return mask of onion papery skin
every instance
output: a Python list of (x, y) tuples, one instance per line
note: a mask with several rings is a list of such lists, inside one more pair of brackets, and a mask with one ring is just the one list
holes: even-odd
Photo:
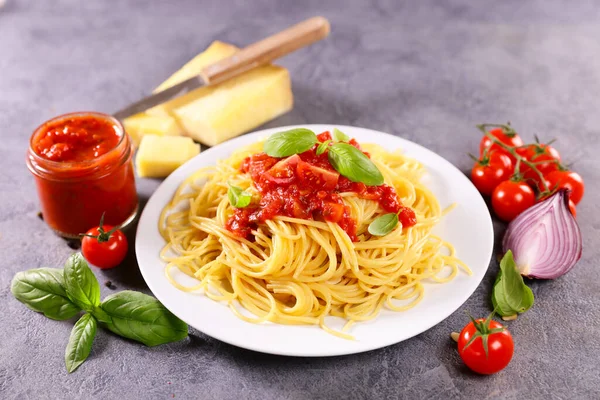
[(568, 205), (569, 199), (569, 193), (567, 189), (562, 189), (543, 201), (529, 208), (519, 215), (509, 224), (502, 243), (504, 254), (510, 249), (513, 253), (516, 265), (522, 275), (530, 278), (547, 279), (554, 279), (565, 274), (573, 268), (582, 255), (582, 238), (580, 229), (574, 216), (570, 213)]

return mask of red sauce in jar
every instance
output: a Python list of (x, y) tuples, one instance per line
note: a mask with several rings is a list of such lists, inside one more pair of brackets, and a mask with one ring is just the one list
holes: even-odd
[[(278, 216), (285, 216), (304, 219), (324, 220), (338, 223), (353, 241), (357, 241), (356, 230), (356, 221), (351, 217), (349, 207), (343, 203), (341, 193), (351, 192), (362, 198), (377, 201), (386, 212), (398, 213), (403, 227), (408, 227), (416, 224), (416, 218), (413, 210), (402, 205), (393, 187), (385, 184), (378, 186), (367, 186), (363, 183), (351, 181), (337, 172), (330, 164), (326, 153), (316, 155), (317, 144), (312, 149), (300, 154), (281, 159), (275, 158), (263, 153), (259, 153), (246, 158), (242, 163), (241, 171), (250, 175), (257, 190), (262, 197), (258, 205), (236, 209), (226, 224), (226, 228), (242, 237), (251, 238), (251, 230), (256, 228), (258, 224)], [(328, 131), (317, 136), (320, 142), (332, 139)], [(358, 143), (353, 139), (348, 143), (360, 149)]]
[(74, 113), (55, 118), (41, 125), (31, 136), (27, 165), (35, 178), (44, 220), (49, 226), (62, 236), (74, 237), (99, 224), (101, 215), (105, 213), (105, 223), (109, 225), (121, 225), (130, 222), (137, 212), (138, 201), (133, 170), (131, 143), (120, 123), (109, 115), (98, 113)]

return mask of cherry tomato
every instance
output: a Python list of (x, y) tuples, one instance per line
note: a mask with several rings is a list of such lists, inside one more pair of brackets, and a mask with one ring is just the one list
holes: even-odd
[(491, 195), (493, 191), (500, 183), (509, 179), (512, 175), (514, 171), (513, 163), (508, 155), (497, 151), (493, 151), (487, 156), (477, 161), (474, 165), (471, 172), (471, 178), (478, 191), (484, 195)]
[[(518, 134), (513, 131), (507, 131), (502, 128), (494, 128), (489, 131), (490, 134), (496, 138), (501, 142), (511, 147), (518, 147), (523, 145), (523, 141)], [(497, 144), (493, 144), (491, 139), (486, 135), (481, 138), (479, 150), (480, 150), (480, 155), (483, 155), (485, 149), (489, 147), (489, 151), (500, 151), (506, 153), (514, 162), (514, 157), (507, 152), (502, 147)]]
[(472, 370), (477, 373), (487, 375), (497, 373), (506, 367), (511, 361), (514, 351), (514, 344), (512, 336), (508, 330), (497, 321), (492, 320), (491, 316), (486, 319), (478, 319), (471, 322), (464, 327), (459, 336), (458, 345), (459, 354), (465, 364)]
[[(531, 144), (524, 147), (517, 149), (517, 153), (530, 162), (537, 163), (536, 167), (540, 173), (541, 172), (544, 177), (554, 171), (559, 169), (559, 164), (556, 162), (560, 162), (561, 158), (559, 152), (551, 146), (546, 144)], [(534, 184), (539, 184), (540, 178), (538, 174), (531, 168), (527, 165), (523, 163), (520, 167), (520, 170), (526, 180), (530, 180)]]
[(107, 269), (115, 267), (121, 263), (127, 254), (128, 246), (127, 238), (120, 230), (108, 225), (103, 226), (102, 219), (100, 225), (87, 231), (82, 240), (82, 252), (85, 259), (91, 264), (101, 269)]
[(297, 165), (297, 173), (299, 180), (305, 185), (317, 189), (330, 191), (336, 188), (339, 177), (339, 173), (321, 168), (300, 160)]
[(566, 188), (571, 191), (570, 198), (576, 206), (580, 202), (584, 194), (584, 187), (585, 189), (583, 178), (577, 173), (573, 171), (553, 171), (546, 176), (546, 182), (550, 190), (554, 190), (560, 188)]
[(509, 180), (501, 183), (494, 189), (492, 196), (492, 206), (494, 211), (499, 218), (507, 222), (511, 221), (517, 216), (535, 203), (535, 195), (531, 187), (521, 181), (517, 182)]

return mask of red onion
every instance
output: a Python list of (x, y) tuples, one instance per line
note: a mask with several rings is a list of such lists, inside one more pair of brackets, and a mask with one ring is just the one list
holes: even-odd
[(582, 236), (578, 225), (568, 206), (569, 196), (567, 189), (562, 189), (547, 199), (527, 209), (513, 220), (509, 225), (502, 244), (504, 252), (512, 250), (517, 267), (522, 275), (533, 278), (546, 279), (552, 279), (562, 276), (572, 269), (582, 255)]

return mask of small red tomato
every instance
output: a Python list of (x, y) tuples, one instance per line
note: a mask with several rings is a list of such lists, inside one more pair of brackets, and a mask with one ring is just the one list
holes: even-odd
[(91, 229), (87, 231), (82, 240), (82, 252), (85, 259), (91, 264), (102, 269), (107, 269), (115, 267), (121, 263), (127, 254), (128, 246), (127, 237), (118, 229), (109, 225), (103, 226), (103, 219), (102, 217), (99, 226)]
[(535, 195), (531, 187), (521, 181), (515, 181), (509, 180), (501, 183), (494, 189), (492, 196), (492, 207), (497, 216), (504, 221), (509, 222), (526, 209), (535, 204)]
[[(501, 128), (495, 128), (488, 131), (491, 135), (504, 144), (510, 147), (518, 147), (523, 145), (523, 141), (517, 133), (512, 130)], [(504, 149), (499, 145), (492, 142), (492, 139), (485, 135), (481, 138), (479, 150), (481, 156), (487, 148), (489, 153), (494, 150), (504, 152), (514, 161), (513, 155), (511, 155)]]
[(580, 202), (584, 194), (585, 185), (582, 177), (577, 172), (565, 170), (566, 171), (553, 171), (546, 176), (546, 182), (550, 190), (554, 190), (562, 188), (566, 188), (570, 190), (570, 198), (576, 206)]
[[(535, 166), (540, 173), (545, 177), (552, 172), (559, 169), (559, 163), (561, 159), (559, 152), (551, 146), (546, 144), (530, 144), (517, 150), (517, 153), (523, 157), (529, 162), (536, 163)], [(525, 179), (536, 185), (540, 183), (540, 176), (530, 167), (526, 164), (522, 162), (520, 169)]]
[(511, 361), (514, 351), (514, 344), (512, 336), (508, 330), (498, 322), (491, 319), (491, 315), (486, 319), (481, 319), (473, 320), (463, 328), (459, 336), (458, 345), (459, 354), (465, 364), (472, 370), (477, 373), (487, 375), (497, 373), (506, 367)]
[(493, 151), (476, 162), (473, 167), (471, 173), (471, 178), (478, 191), (484, 195), (491, 195), (494, 189), (502, 182), (509, 179), (512, 175), (514, 171), (514, 166), (509, 156), (503, 153), (497, 151)]

